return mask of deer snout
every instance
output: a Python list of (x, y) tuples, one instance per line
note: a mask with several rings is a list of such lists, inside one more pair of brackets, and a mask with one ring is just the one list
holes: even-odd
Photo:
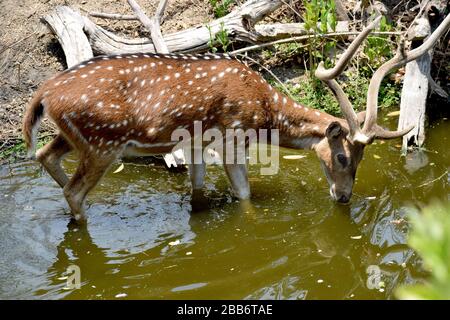
[(337, 198), (337, 202), (342, 203), (348, 203), (350, 200), (351, 194), (350, 196), (344, 195), (342, 195)]
[(339, 203), (347, 203), (350, 201), (352, 194), (352, 192), (341, 192), (336, 190), (336, 186), (334, 183), (330, 188), (330, 194), (333, 199)]

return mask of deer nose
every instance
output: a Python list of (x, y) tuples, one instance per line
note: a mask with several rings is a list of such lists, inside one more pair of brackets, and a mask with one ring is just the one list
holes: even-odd
[(345, 195), (341, 195), (338, 199), (337, 201), (340, 203), (348, 203), (350, 199), (349, 197)]

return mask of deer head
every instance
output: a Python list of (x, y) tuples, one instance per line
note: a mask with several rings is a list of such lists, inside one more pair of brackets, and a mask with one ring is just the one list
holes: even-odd
[(345, 121), (332, 122), (328, 127), (324, 138), (314, 148), (320, 160), (330, 187), (330, 194), (336, 201), (345, 203), (350, 200), (357, 168), (363, 156), (364, 148), (376, 139), (392, 139), (401, 137), (412, 130), (414, 126), (398, 131), (389, 131), (382, 128), (377, 124), (378, 94), (381, 82), (389, 71), (419, 57), (430, 48), (431, 40), (405, 55), (404, 48), (404, 41), (402, 40), (395, 57), (383, 64), (374, 74), (370, 82), (367, 98), (366, 112), (356, 114), (351, 103), (339, 84), (335, 79), (344, 69), (363, 41), (380, 21), (381, 17), (378, 17), (357, 36), (332, 69), (325, 69), (323, 62), (320, 63), (316, 71), (315, 75), (327, 85), (337, 99)]
[(430, 50), (435, 44), (450, 27), (450, 15), (447, 16), (437, 29), (432, 33), (422, 45), (406, 53), (404, 45), (405, 41), (402, 37), (396, 54), (393, 58), (385, 63), (376, 71), (371, 79), (367, 95), (366, 112), (356, 114), (348, 98), (335, 78), (342, 73), (349, 61), (363, 41), (381, 20), (381, 16), (376, 19), (357, 36), (332, 69), (325, 69), (322, 61), (316, 71), (316, 77), (323, 81), (330, 88), (337, 100), (345, 120), (330, 124), (323, 139), (316, 145), (315, 149), (320, 159), (330, 186), (330, 192), (333, 198), (340, 202), (348, 202), (351, 196), (354, 179), (358, 165), (363, 155), (364, 148), (376, 139), (392, 139), (401, 137), (411, 131), (414, 126), (398, 131), (389, 131), (382, 128), (377, 124), (378, 94), (381, 82), (390, 71), (418, 58)]

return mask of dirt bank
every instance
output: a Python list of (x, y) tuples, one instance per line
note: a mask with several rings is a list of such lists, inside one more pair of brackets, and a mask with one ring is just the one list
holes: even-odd
[[(79, 10), (84, 14), (94, 11), (127, 14), (133, 14), (125, 0), (109, 0), (87, 1), (63, 0), (38, 1), (32, 0), (3, 0), (0, 5), (0, 134), (0, 152), (21, 141), (20, 125), (23, 113), (27, 103), (35, 90), (43, 81), (55, 73), (66, 68), (64, 54), (56, 39), (39, 19), (51, 11), (58, 5), (68, 5)], [(173, 32), (197, 25), (213, 18), (213, 12), (208, 0), (171, 0), (166, 10), (165, 21), (162, 27), (163, 32)], [(99, 24), (122, 35), (132, 37), (148, 35), (146, 31), (139, 22), (121, 21), (110, 21), (92, 18)], [(150, 15), (154, 12), (159, 1), (140, 1), (143, 8)], [(44, 135), (52, 135), (52, 126), (45, 122), (43, 126)]]

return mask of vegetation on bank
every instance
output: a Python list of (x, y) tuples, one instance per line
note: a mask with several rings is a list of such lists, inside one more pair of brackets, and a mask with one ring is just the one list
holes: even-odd
[(450, 203), (445, 204), (435, 203), (419, 211), (414, 210), (409, 214), (409, 218), (412, 228), (408, 241), (409, 246), (413, 248), (420, 255), (430, 272), (429, 278), (422, 284), (410, 285), (405, 285), (399, 288), (396, 293), (397, 297), (401, 299), (431, 299), (446, 300), (450, 299)]
[(228, 14), (229, 12), (230, 6), (236, 3), (236, 0), (209, 0), (209, 2), (213, 10), (215, 18), (220, 18)]

